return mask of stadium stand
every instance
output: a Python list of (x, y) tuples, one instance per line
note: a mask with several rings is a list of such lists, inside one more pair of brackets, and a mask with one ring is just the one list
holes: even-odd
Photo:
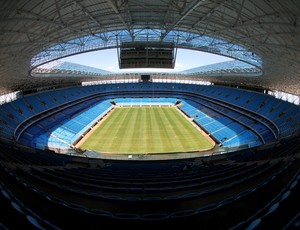
[[(2, 143), (0, 153), (1, 169), (1, 197), (8, 210), (7, 215), (13, 215), (21, 220), (18, 224), (3, 217), (0, 222), (5, 228), (12, 229), (22, 225), (40, 229), (67, 229), (93, 226), (100, 221), (111, 225), (128, 224), (135, 226), (165, 224), (176, 225), (182, 221), (200, 224), (203, 228), (216, 229), (245, 229), (264, 228), (268, 226), (284, 228), (293, 225), (298, 211), (297, 198), (299, 174), (299, 138), (295, 139), (297, 128), (293, 127), (299, 121), (299, 107), (259, 93), (224, 87), (165, 83), (132, 83), (88, 86), (41, 92), (27, 96), (1, 106), (1, 125), (10, 127), (1, 130), (1, 138), (10, 139), (7, 144)], [(70, 148), (73, 142), (113, 108), (113, 104), (120, 106), (176, 106), (221, 144), (224, 149), (236, 146), (241, 148), (222, 154), (184, 159), (146, 160), (136, 158), (129, 161), (108, 159), (89, 158), (79, 153), (70, 155), (57, 153), (44, 149)], [(268, 100), (272, 102), (272, 110), (259, 105)], [(283, 216), (274, 226), (271, 219)], [(35, 197), (34, 201), (28, 202), (29, 197)], [(292, 126), (292, 130), (286, 130), (285, 126)], [(10, 145), (13, 140), (18, 145)]]
[[(19, 0), (15, 1), (0, 1), (0, 80), (0, 229), (8, 230), (23, 229), (58, 229), (149, 228), (191, 228), (227, 230), (242, 230), (267, 229), (282, 230), (299, 229), (300, 223), (300, 158), (300, 91), (299, 82), (300, 64), (299, 33), (300, 1), (290, 0), (231, 1), (221, 0), (174, 0), (170, 1), (80, 0), (51, 1), (47, 0)], [(150, 154), (108, 154), (82, 150), (75, 144), (118, 106), (173, 106), (195, 126), (201, 130), (217, 144), (212, 149), (200, 153)], [(63, 58), (92, 51), (115, 49), (119, 66), (123, 68), (121, 50), (127, 42), (134, 51), (138, 44), (143, 52), (143, 57), (135, 54), (130, 66), (136, 68), (140, 62), (146, 68), (163, 67), (160, 54), (151, 48), (165, 47), (173, 52), (169, 59), (168, 67), (180, 66), (176, 60), (178, 50), (183, 49), (209, 53), (233, 59), (225, 62), (193, 68), (180, 72), (129, 72), (117, 73), (67, 62), (59, 62)], [(93, 61), (104, 64), (107, 56), (98, 55)], [(200, 64), (205, 60), (200, 58), (193, 60)]]
[[(289, 152), (289, 156), (281, 156), (281, 150), (292, 144), (283, 144), (274, 155), (258, 160), (266, 150), (259, 150), (249, 159), (240, 159), (239, 155), (244, 156), (244, 152), (235, 152), (221, 158), (193, 158), (182, 160), (158, 160), (154, 161), (133, 160), (129, 161), (104, 159), (91, 159), (30, 149), (10, 147), (1, 145), (1, 181), (4, 183), (1, 188), (2, 197), (11, 215), (20, 217), (20, 222), (15, 223), (3, 217), (1, 223), (9, 229), (24, 224), (39, 229), (70, 229), (76, 227), (90, 228), (99, 222), (113, 226), (121, 224), (128, 224), (135, 226), (169, 224), (190, 223), (199, 224), (206, 229), (246, 229), (263, 228), (267, 226), (273, 226), (271, 219), (280, 216), (280, 222), (276, 222), (273, 229), (286, 227), (293, 223), (292, 217), (296, 216), (299, 211), (299, 200), (297, 196), (299, 188), (299, 142), (292, 143), (295, 148)], [(34, 197), (34, 201), (28, 202), (29, 197)]]
[[(79, 87), (50, 91), (41, 92), (20, 98), (10, 103), (3, 104), (0, 108), (2, 112), (0, 116), (2, 129), (0, 131), (2, 137), (16, 140), (21, 143), (33, 147), (43, 149), (70, 149), (74, 142), (107, 114), (113, 107), (112, 101), (119, 106), (130, 105), (131, 106), (174, 105), (178, 99), (182, 103), (177, 107), (224, 147), (237, 147), (241, 146), (252, 147), (267, 143), (271, 143), (294, 134), (299, 130), (299, 122), (300, 118), (299, 107), (294, 105), (260, 93), (236, 89), (230, 89), (226, 87), (164, 83), (125, 83), (123, 84), (113, 84)], [(274, 109), (269, 108), (265, 109), (262, 103), (267, 100)]]

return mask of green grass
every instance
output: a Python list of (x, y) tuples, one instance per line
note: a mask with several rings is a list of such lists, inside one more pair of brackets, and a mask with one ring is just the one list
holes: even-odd
[(194, 127), (176, 108), (170, 107), (138, 107), (134, 108), (116, 108), (84, 142), (80, 147), (83, 149), (94, 150), (101, 152), (124, 153), (155, 153), (176, 152), (195, 151), (214, 147), (213, 144), (208, 141), (197, 128)]

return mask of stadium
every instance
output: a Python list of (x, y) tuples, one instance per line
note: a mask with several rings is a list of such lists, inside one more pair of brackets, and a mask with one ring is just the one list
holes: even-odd
[[(300, 225), (300, 106), (300, 67), (299, 30), (300, 2), (291, 0), (232, 0), (113, 0), (5, 0), (0, 2), (0, 50), (0, 175), (1, 229), (72, 229), (76, 228), (100, 229), (106, 226), (153, 227), (194, 226), (203, 229), (298, 229)], [(130, 69), (125, 72), (114, 72), (61, 60), (75, 55), (115, 49), (120, 70)], [(178, 50), (190, 50), (223, 56), (231, 60), (212, 64), (197, 67), (174, 72)], [(99, 63), (107, 57), (99, 55)], [(148, 71), (134, 71), (145, 67)]]

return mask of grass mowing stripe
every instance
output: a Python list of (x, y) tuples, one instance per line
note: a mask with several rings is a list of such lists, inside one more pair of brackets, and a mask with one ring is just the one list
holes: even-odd
[(138, 111), (132, 111), (127, 123), (127, 128), (125, 133), (124, 134), (125, 138), (126, 136), (126, 141), (122, 143), (124, 145), (121, 146), (120, 144), (120, 150), (119, 150), (121, 153), (122, 149), (121, 151), (122, 146), (124, 146), (124, 152), (131, 152), (135, 150), (132, 148), (136, 146), (136, 133), (135, 135), (136, 129), (135, 130), (136, 125), (137, 119), (136, 119), (138, 115)]
[[(184, 139), (184, 146), (187, 148), (194, 148), (194, 145), (198, 146), (197, 140), (198, 142), (199, 140), (200, 139), (196, 137), (199, 135), (199, 131), (195, 128), (191, 128), (192, 124), (189, 122), (184, 122), (182, 121), (187, 119), (181, 115), (178, 111), (174, 111), (174, 116), (177, 118), (172, 120), (174, 121), (178, 121), (176, 126), (178, 130), (179, 130), (183, 133), (183, 137), (185, 138), (179, 139), (183, 141)], [(197, 138), (194, 138), (195, 137)]]
[(132, 143), (134, 147), (135, 151), (135, 152), (139, 152), (143, 151), (144, 147), (143, 135), (143, 131), (141, 125), (142, 127), (142, 107), (135, 111), (137, 111), (136, 124), (135, 126), (131, 126), (135, 129), (135, 141), (136, 142)]
[(123, 131), (123, 136), (122, 140), (118, 141), (118, 151), (122, 152), (124, 152), (125, 149), (122, 147), (126, 146), (128, 150), (128, 152), (132, 152), (132, 151), (136, 152), (138, 147), (137, 143), (139, 136), (139, 132), (135, 129), (137, 128), (134, 127), (139, 126), (139, 111), (137, 110), (132, 110), (128, 108), (123, 108), (130, 111), (128, 114), (125, 124), (125, 128)]
[[(176, 109), (172, 109), (165, 112), (166, 116), (169, 120), (173, 131), (174, 131), (174, 143), (176, 143), (176, 147), (178, 151), (191, 150), (197, 150), (197, 146), (199, 146), (197, 140), (193, 141), (191, 141), (194, 135), (195, 134), (191, 131), (196, 131), (197, 135), (200, 135), (199, 131), (198, 131), (194, 128), (190, 122), (187, 122), (186, 118), (183, 117)], [(180, 132), (182, 134), (179, 139), (178, 137), (177, 139), (177, 134)]]
[(174, 109), (170, 109), (166, 110), (163, 110), (163, 111), (168, 119), (170, 123), (171, 128), (173, 132), (173, 135), (174, 143), (178, 144), (177, 145), (178, 151), (182, 150), (185, 148), (185, 144), (188, 140), (185, 135), (181, 135), (181, 138), (178, 138), (178, 133), (183, 131), (183, 129), (182, 122), (180, 122), (176, 119), (174, 119), (174, 115), (176, 118), (176, 116), (178, 112)]
[[(191, 147), (189, 148), (197, 149), (197, 146), (199, 146), (198, 142), (202, 143), (203, 144), (208, 144), (208, 146), (211, 145), (206, 138), (200, 139), (198, 138), (199, 134), (199, 129), (198, 131), (196, 127), (192, 128), (188, 127), (194, 125), (190, 122), (179, 122), (179, 125), (177, 126), (181, 126), (182, 130), (183, 130), (186, 137), (186, 147)], [(178, 112), (180, 111), (175, 111), (177, 112), (176, 116), (176, 120), (185, 119), (187, 119)]]
[(143, 152), (147, 151), (148, 148), (149, 150), (149, 144), (151, 141), (149, 138), (149, 133), (147, 117), (148, 110), (145, 107), (144, 109), (143, 107), (141, 116), (142, 122), (142, 126), (141, 124), (140, 129), (142, 132), (142, 136), (143, 140), (142, 138), (144, 144), (142, 149), (140, 150)]
[[(213, 147), (201, 133), (184, 117), (174, 108), (160, 107), (136, 107), (134, 108), (116, 108), (100, 125), (90, 136), (81, 147), (102, 152), (133, 153), (179, 152), (198, 150), (202, 148)], [(211, 145), (207, 146), (206, 141)]]
[(155, 108), (154, 112), (155, 111), (156, 125), (157, 123), (156, 129), (159, 134), (160, 138), (160, 139), (155, 141), (158, 143), (159, 143), (158, 148), (162, 150), (160, 151), (168, 152), (170, 147), (171, 147), (172, 142), (171, 144), (169, 137), (166, 134), (166, 124), (162, 116), (161, 110), (156, 108)]
[(156, 123), (155, 130), (157, 133), (157, 135), (153, 142), (157, 147), (159, 149), (164, 152), (168, 150), (165, 149), (167, 148), (163, 146), (165, 145), (166, 146), (170, 144), (165, 139), (164, 130), (164, 126), (160, 116), (159, 113), (156, 112), (156, 110), (153, 110), (154, 118)]
[[(125, 118), (124, 116), (122, 121), (120, 121), (122, 125), (118, 130), (116, 140), (115, 138), (114, 147), (115, 151), (119, 152), (120, 151), (125, 151), (126, 153), (126, 146), (129, 152), (130, 151), (131, 151), (130, 147), (132, 146), (131, 141), (132, 140), (128, 140), (128, 137), (132, 137), (133, 135), (133, 131), (131, 127), (133, 126), (132, 121), (133, 123), (136, 119), (137, 115), (137, 111), (130, 111), (130, 109), (125, 109), (127, 108), (123, 109), (128, 111), (126, 111), (126, 115)], [(124, 122), (124, 121), (128, 121), (129, 122)]]
[(106, 132), (107, 137), (103, 137), (106, 138), (107, 138), (106, 143), (106, 147), (108, 147), (110, 149), (116, 149), (117, 144), (116, 144), (119, 140), (119, 138), (123, 136), (121, 132), (120, 134), (120, 130), (123, 130), (124, 127), (123, 126), (124, 121), (125, 121), (129, 114), (129, 111), (121, 111), (115, 110), (118, 112), (114, 115), (116, 115), (116, 119), (112, 120), (109, 120), (110, 122), (109, 126), (107, 127), (111, 132), (112, 133)]
[[(103, 144), (108, 143), (111, 141), (111, 136), (115, 136), (115, 135), (117, 131), (116, 126), (117, 128), (119, 124), (118, 121), (119, 120), (121, 115), (121, 111), (119, 110), (114, 110), (111, 115), (107, 118), (107, 120), (100, 125), (102, 131), (100, 132), (101, 136), (100, 134), (101, 139), (104, 139)], [(97, 132), (98, 135), (99, 132)], [(124, 113), (123, 114), (124, 116)]]
[(175, 138), (176, 136), (176, 131), (174, 129), (174, 125), (171, 123), (173, 123), (171, 118), (170, 120), (170, 116), (173, 109), (170, 109), (166, 108), (161, 110), (162, 115), (165, 119), (165, 122), (167, 125), (168, 130), (167, 131), (165, 135), (167, 135), (169, 140), (171, 141), (172, 145), (172, 146), (176, 151), (179, 150), (180, 150), (179, 145)]
[(169, 121), (165, 116), (162, 109), (165, 109), (163, 108), (159, 110), (158, 111), (159, 118), (161, 125), (161, 129), (163, 133), (164, 138), (167, 143), (168, 149), (166, 149), (166, 151), (170, 151), (169, 149), (175, 149), (176, 145), (175, 147), (173, 139), (170, 135), (172, 133), (171, 128), (170, 122)]
[(111, 144), (113, 140), (111, 138), (115, 136), (118, 129), (120, 117), (121, 116), (124, 116), (124, 112), (123, 115), (122, 115), (122, 111), (116, 110), (114, 110), (111, 114), (105, 121), (101, 123), (97, 130), (94, 131), (94, 132), (83, 145), (84, 148), (93, 149), (101, 151)]
[(150, 116), (149, 122), (150, 120), (151, 137), (151, 145), (154, 151), (158, 152), (162, 152), (165, 150), (162, 148), (163, 144), (163, 137), (159, 127), (160, 127), (160, 124), (158, 122), (155, 108), (154, 107), (152, 111), (151, 109), (149, 114)]
[[(138, 111), (137, 122), (137, 126), (135, 126), (136, 131), (137, 129), (137, 134), (136, 139), (137, 137), (137, 142), (135, 144), (135, 148), (137, 152), (140, 152), (143, 147), (144, 144), (143, 139), (143, 135), (141, 127), (142, 125), (142, 108), (138, 109), (140, 110), (136, 110)], [(140, 144), (137, 144), (138, 143)]]

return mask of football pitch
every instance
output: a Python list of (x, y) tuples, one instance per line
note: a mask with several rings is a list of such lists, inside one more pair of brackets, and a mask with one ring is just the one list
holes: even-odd
[(214, 142), (210, 140), (196, 127), (174, 107), (127, 107), (125, 108), (116, 108), (92, 131), (85, 138), (80, 148), (90, 150), (109, 153), (144, 153), (142, 154), (153, 153), (181, 152), (194, 151), (201, 151), (210, 149), (214, 147)]

